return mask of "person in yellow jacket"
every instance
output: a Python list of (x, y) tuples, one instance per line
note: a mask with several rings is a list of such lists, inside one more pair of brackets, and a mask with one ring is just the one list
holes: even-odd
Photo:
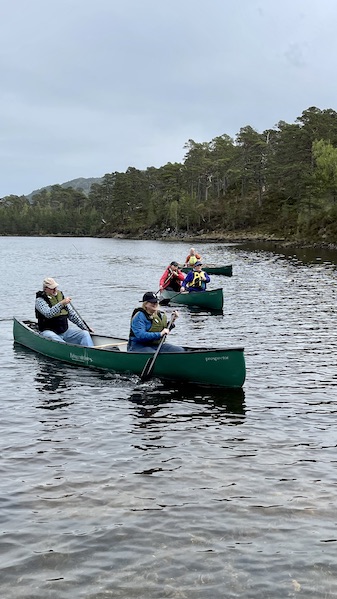
[(183, 293), (186, 289), (188, 292), (195, 291), (199, 292), (202, 291), (206, 291), (206, 287), (210, 280), (208, 273), (202, 270), (202, 263), (199, 261), (197, 261), (194, 266), (192, 270), (188, 272), (182, 284), (181, 289)]
[(201, 256), (200, 254), (196, 252), (195, 248), (192, 247), (188, 255), (185, 260), (184, 266), (186, 267), (190, 266), (192, 267), (194, 266), (196, 262), (201, 260)]

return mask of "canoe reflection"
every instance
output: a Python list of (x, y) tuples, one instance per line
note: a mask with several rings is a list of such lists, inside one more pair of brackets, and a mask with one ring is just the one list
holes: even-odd
[[(160, 414), (164, 417), (164, 411), (167, 415), (167, 410), (170, 405), (171, 409), (169, 418), (172, 419), (172, 413), (178, 416), (178, 412), (184, 411), (184, 417), (198, 417), (226, 418), (227, 423), (236, 424), (241, 424), (245, 416), (245, 397), (243, 389), (232, 389), (202, 388), (191, 385), (174, 385), (165, 383), (152, 388), (139, 387), (132, 392), (130, 396), (130, 401), (135, 405), (135, 413), (141, 420), (140, 426), (146, 426), (154, 416)], [(186, 412), (187, 404), (190, 404), (187, 411)]]
[(14, 343), (14, 350), (15, 354), (19, 359), (24, 358), (25, 362), (29, 362), (34, 364), (34, 373), (35, 389), (42, 394), (41, 403), (37, 406), (42, 409), (48, 409), (52, 410), (70, 405), (74, 402), (68, 400), (65, 396), (72, 387), (74, 382), (69, 379), (69, 367), (59, 362), (52, 361), (40, 355), (34, 353), (30, 350), (18, 344)]
[(43, 403), (41, 403), (40, 407), (46, 409), (55, 409), (71, 405), (74, 401), (65, 401), (63, 395), (70, 387), (66, 374), (66, 369), (59, 365), (55, 368), (55, 365), (47, 362), (42, 362), (40, 365), (40, 369), (36, 374), (35, 378), (37, 391), (38, 391), (44, 394)]

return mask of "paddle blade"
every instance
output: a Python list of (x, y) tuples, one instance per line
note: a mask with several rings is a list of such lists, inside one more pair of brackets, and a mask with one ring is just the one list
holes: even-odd
[(162, 306), (166, 306), (169, 305), (170, 299), (171, 298), (166, 298), (168, 299), (164, 299), (160, 300), (159, 304)]
[(148, 380), (151, 376), (151, 374), (153, 367), (153, 358), (149, 358), (144, 367), (142, 372), (140, 376), (140, 378), (143, 382)]
[[(159, 303), (160, 305), (165, 306), (169, 304), (175, 298), (181, 295), (181, 292), (177, 292), (179, 293), (176, 293), (172, 296), (171, 297), (166, 299), (167, 298), (162, 299)], [(184, 293), (186, 293), (185, 291)]]
[(141, 380), (144, 381), (148, 380), (151, 377), (154, 366), (155, 363), (159, 352), (165, 340), (166, 336), (167, 335), (163, 335), (156, 351), (147, 361), (140, 376)]

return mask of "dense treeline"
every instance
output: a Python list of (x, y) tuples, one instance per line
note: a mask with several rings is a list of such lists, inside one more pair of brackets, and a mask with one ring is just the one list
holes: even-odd
[(104, 176), (101, 184), (94, 184), (87, 196), (83, 191), (55, 185), (38, 193), (29, 201), (26, 197), (7, 196), (0, 202), (0, 235), (106, 235), (123, 234), (133, 236), (147, 236), (169, 230), (178, 234), (187, 233), (192, 237), (200, 231), (226, 233), (254, 232), (264, 236), (272, 235), (301, 240), (335, 242), (337, 235), (337, 113), (331, 109), (322, 110), (312, 107), (303, 112), (293, 125), (281, 121), (272, 129), (259, 133), (250, 126), (242, 127), (234, 140), (225, 134), (201, 144), (189, 139), (185, 146), (186, 152), (183, 163), (169, 163), (159, 168), (149, 167), (145, 171), (129, 167), (125, 173), (113, 172)]

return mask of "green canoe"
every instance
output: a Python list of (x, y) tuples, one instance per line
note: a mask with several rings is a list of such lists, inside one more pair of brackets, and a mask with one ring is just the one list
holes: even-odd
[[(19, 321), (14, 318), (13, 333), (15, 342), (45, 356), (75, 365), (106, 370), (117, 373), (140, 375), (149, 359), (154, 354), (127, 352), (127, 341), (123, 339), (91, 334), (96, 347), (88, 347), (63, 343), (46, 339), (39, 334), (36, 322), (28, 321)], [(229, 388), (241, 388), (245, 379), (245, 361), (243, 348), (208, 349), (196, 348), (187, 348), (184, 353), (159, 353), (152, 372), (153, 376), (162, 379), (191, 383), (199, 385), (213, 386)]]
[[(203, 264), (202, 268), (210, 275), (217, 275), (232, 276), (232, 265), (225, 265), (219, 266)], [(180, 270), (185, 273), (187, 273), (194, 267), (180, 267)]]
[(217, 311), (221, 311), (223, 308), (223, 288), (218, 288), (218, 289), (194, 292), (177, 293), (173, 291), (169, 291), (165, 289), (161, 292), (160, 301), (163, 305), (172, 304), (180, 304), (199, 307), (206, 309)]

